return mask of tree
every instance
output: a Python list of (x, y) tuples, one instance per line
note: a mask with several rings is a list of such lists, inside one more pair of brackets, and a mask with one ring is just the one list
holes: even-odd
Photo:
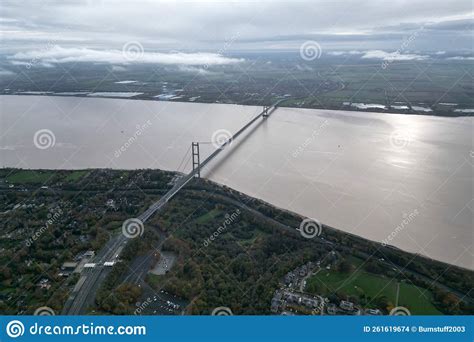
[(344, 260), (340, 262), (337, 267), (337, 270), (342, 273), (350, 273), (353, 271), (354, 267), (349, 261), (345, 260)]

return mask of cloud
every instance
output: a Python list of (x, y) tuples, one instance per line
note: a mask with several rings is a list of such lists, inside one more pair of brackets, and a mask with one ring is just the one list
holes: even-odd
[(456, 57), (450, 57), (446, 59), (448, 60), (474, 60), (474, 57), (472, 56), (454, 56)]
[(380, 50), (371, 50), (366, 52), (361, 58), (368, 59), (378, 59), (386, 61), (400, 61), (421, 60), (425, 60), (430, 57), (425, 55), (411, 54), (402, 54), (398, 52), (388, 52)]
[(201, 75), (206, 75), (217, 74), (215, 73), (203, 68), (200, 68), (192, 66), (179, 66), (179, 70), (185, 72), (195, 73)]
[(325, 50), (364, 49), (396, 50), (403, 38), (425, 26), (424, 34), (415, 41), (419, 50), (445, 50), (472, 49), (472, 2), (464, 0), (411, 0), (408, 6), (406, 0), (383, 1), (383, 7), (378, 0), (352, 0), (338, 1), (316, 0), (282, 1), (269, 0), (229, 1), (191, 1), (139, 0), (92, 0), (70, 1), (44, 0), (32, 1), (3, 1), (0, 28), (3, 43), (0, 49), (10, 54), (20, 51), (36, 49), (46, 42), (53, 40), (65, 47), (104, 49), (119, 49), (126, 41), (139, 40), (147, 50), (162, 51), (200, 51), (217, 52), (223, 49), (236, 51), (251, 50), (284, 49), (288, 47), (298, 50), (299, 45), (306, 40), (317, 40)]
[(167, 53), (151, 52), (143, 51), (141, 47), (132, 53), (126, 50), (97, 50), (86, 48), (64, 48), (57, 45), (49, 48), (20, 52), (8, 57), (14, 64), (25, 64), (29, 63), (33, 64), (40, 63), (47, 65), (59, 63), (82, 62), (118, 64), (148, 63), (170, 65), (222, 65), (243, 62), (244, 60), (240, 58), (230, 58), (214, 53), (185, 53), (179, 52)]
[(15, 75), (15, 73), (5, 69), (0, 68), (0, 76), (11, 76)]
[(359, 55), (364, 53), (363, 51), (353, 50), (349, 51), (331, 51), (327, 52), (328, 55), (335, 56), (352, 55)]
[(124, 72), (128, 70), (124, 67), (119, 65), (113, 65), (112, 67), (112, 71), (115, 72)]

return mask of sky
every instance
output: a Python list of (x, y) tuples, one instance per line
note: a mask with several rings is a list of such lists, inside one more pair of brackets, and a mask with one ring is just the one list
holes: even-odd
[[(137, 53), (143, 62), (174, 63), (186, 65), (195, 63), (216, 64), (235, 63), (239, 60), (226, 55), (244, 51), (291, 51), (297, 49), (306, 41), (315, 41), (325, 54), (370, 52), (383, 57), (396, 51), (422, 59), (425, 51), (444, 53), (445, 51), (472, 52), (473, 44), (473, 2), (469, 0), (433, 0), (295, 1), (221, 1), (81, 0), (74, 1), (42, 0), (3, 0), (0, 9), (1, 53), (8, 56), (13, 63), (21, 64), (33, 58), (41, 59), (45, 64), (72, 61), (95, 61), (112, 60), (116, 63), (126, 63), (132, 61)], [(125, 48), (128, 56), (122, 55)]]

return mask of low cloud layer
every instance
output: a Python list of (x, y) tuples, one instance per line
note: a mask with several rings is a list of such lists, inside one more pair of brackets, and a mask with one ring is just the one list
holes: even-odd
[(388, 52), (380, 50), (371, 50), (373, 51), (368, 51), (363, 54), (361, 58), (366, 59), (377, 59), (387, 61), (400, 61), (421, 60), (425, 60), (429, 58), (429, 56), (425, 55), (413, 54), (409, 53), (403, 54), (399, 52)]
[(462, 61), (466, 60), (473, 61), (474, 59), (474, 57), (470, 56), (456, 56), (454, 57), (450, 57), (446, 59), (451, 60), (458, 60)]
[(188, 66), (201, 65), (205, 66), (231, 64), (242, 62), (244, 59), (225, 57), (219, 54), (213, 53), (186, 53), (178, 52), (168, 53), (148, 52), (144, 50), (142, 46), (137, 43), (133, 44), (125, 44), (122, 50), (98, 50), (86, 48), (64, 48), (60, 46), (53, 46), (49, 48), (20, 52), (8, 57), (13, 64), (40, 64), (44, 66), (50, 66), (57, 63), (84, 62), (119, 64), (146, 63), (169, 65), (184, 65)]

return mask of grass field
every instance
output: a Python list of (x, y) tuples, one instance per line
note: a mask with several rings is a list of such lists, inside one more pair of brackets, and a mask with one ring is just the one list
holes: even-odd
[(52, 177), (55, 173), (54, 171), (39, 171), (25, 170), (21, 170), (11, 175), (6, 178), (9, 183), (14, 184), (42, 184)]
[[(396, 307), (397, 280), (388, 278), (365, 272), (364, 270), (358, 269), (350, 273), (346, 274), (333, 270), (328, 270), (324, 269), (312, 277), (308, 279), (307, 288), (311, 289), (315, 284), (319, 292), (328, 295), (338, 292), (350, 296), (368, 299), (367, 307), (371, 306), (373, 299), (385, 296), (392, 305)], [(432, 293), (421, 288), (404, 282), (400, 282), (399, 299), (398, 306), (403, 306), (409, 309), (412, 314), (421, 315), (438, 315), (442, 313), (436, 309), (432, 302)]]
[(146, 282), (152, 287), (154, 288), (158, 288), (163, 285), (162, 284), (165, 278), (165, 276), (163, 275), (156, 275), (151, 273), (147, 273), (146, 280), (147, 278)]
[(208, 222), (212, 220), (217, 216), (223, 212), (217, 209), (214, 209), (199, 217), (194, 221), (199, 224), (203, 224)]
[(88, 174), (89, 174), (89, 170), (82, 170), (72, 171), (65, 174), (49, 170), (19, 170), (7, 176), (6, 179), (10, 184), (43, 184), (61, 180), (67, 183), (76, 182)]
[(266, 236), (269, 235), (269, 234), (259, 230), (258, 230), (249, 238), (239, 238), (234, 236), (234, 233), (233, 235), (237, 242), (240, 246), (247, 249), (251, 247), (256, 243), (258, 239)]
[(66, 182), (73, 182), (77, 181), (83, 177), (88, 174), (89, 171), (85, 170), (76, 170), (78, 171), (74, 171), (68, 175), (65, 179)]

